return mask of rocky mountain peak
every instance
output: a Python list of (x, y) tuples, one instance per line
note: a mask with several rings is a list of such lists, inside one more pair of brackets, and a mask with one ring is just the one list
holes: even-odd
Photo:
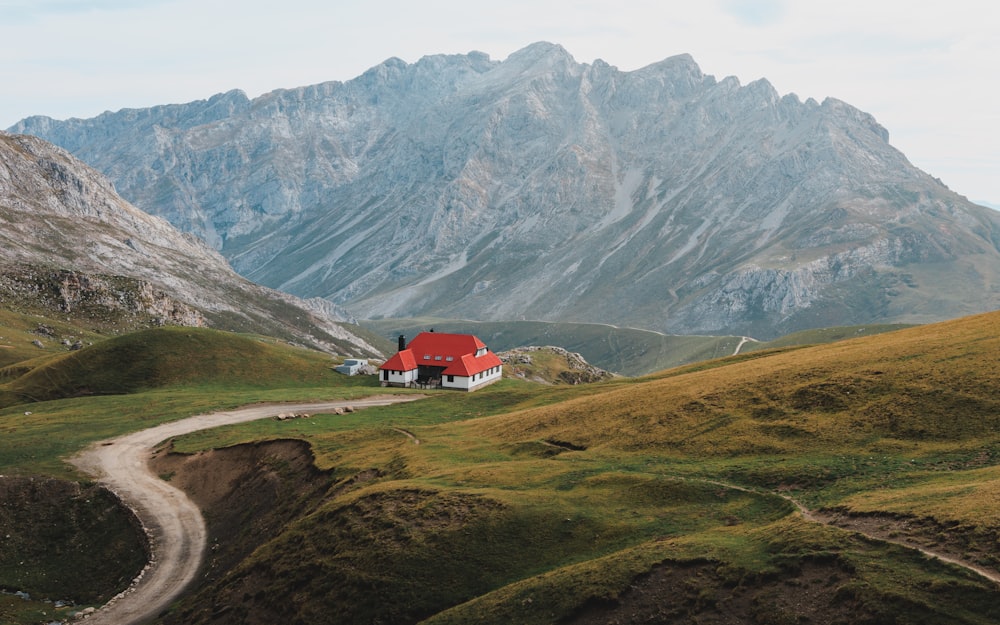
[(695, 85), (702, 83), (706, 78), (697, 62), (690, 54), (685, 53), (668, 57), (661, 61), (646, 66), (636, 71), (638, 75), (654, 74), (666, 77), (669, 81)]
[(376, 83), (389, 84), (400, 77), (404, 73), (408, 66), (406, 62), (396, 57), (390, 57), (390, 58), (364, 72), (358, 79), (362, 83)]
[(763, 106), (774, 107), (781, 101), (781, 97), (771, 83), (765, 79), (761, 78), (746, 85), (743, 90), (745, 94), (759, 101)]
[(206, 124), (207, 101), (68, 122), (26, 119), (15, 128), (55, 141), (108, 174), (130, 201), (211, 242), (243, 275), (304, 297), (324, 297), (363, 317), (432, 315), (483, 319), (528, 318), (608, 322), (674, 332), (772, 335), (806, 327), (887, 321), (922, 322), (1000, 306), (993, 276), (1000, 278), (999, 223), (996, 213), (974, 206), (913, 166), (887, 142), (889, 134), (872, 116), (833, 98), (819, 104), (780, 94), (764, 78), (741, 87), (738, 80), (704, 75), (690, 55), (679, 55), (630, 73), (604, 63), (579, 64), (559, 45), (538, 42), (497, 63), (482, 54), (429, 56), (413, 64), (391, 59), (355, 80), (271, 93)]
[(563, 46), (545, 41), (541, 41), (529, 45), (509, 55), (505, 62), (517, 67), (527, 67), (539, 65), (547, 67), (565, 67), (571, 64), (575, 64), (575, 60)]
[(869, 130), (880, 138), (885, 143), (889, 143), (889, 131), (876, 121), (875, 117), (847, 103), (832, 97), (826, 97), (821, 105), (823, 109), (849, 120)]

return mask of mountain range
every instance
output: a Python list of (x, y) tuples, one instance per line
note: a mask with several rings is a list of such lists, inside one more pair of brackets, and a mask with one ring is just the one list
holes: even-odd
[(625, 73), (602, 61), (579, 64), (559, 45), (539, 42), (496, 62), (483, 53), (429, 56), (411, 64), (392, 58), (352, 80), (274, 91), (253, 99), (236, 90), (192, 103), (108, 112), (91, 119), (26, 118), (9, 130), (51, 140), (109, 176), (120, 193), (138, 207), (206, 240), (244, 277), (277, 290), (336, 303), (360, 318), (431, 316), (485, 320), (526, 319), (604, 322), (674, 333), (744, 334), (767, 338), (809, 327), (891, 322), (920, 323), (1000, 308), (1000, 214), (976, 205), (908, 162), (872, 116), (836, 99), (802, 101), (793, 94), (782, 96), (764, 79), (749, 83), (704, 74), (688, 54)]
[(376, 355), (381, 353), (334, 305), (324, 300), (307, 301), (251, 283), (234, 272), (222, 256), (194, 235), (183, 234), (164, 220), (140, 211), (117, 195), (107, 178), (58, 147), (32, 136), (0, 134), (0, 302), (7, 308), (53, 312), (62, 317), (83, 317), (89, 325), (110, 321), (115, 330), (154, 325), (205, 326), (265, 334), (336, 353), (358, 353)]

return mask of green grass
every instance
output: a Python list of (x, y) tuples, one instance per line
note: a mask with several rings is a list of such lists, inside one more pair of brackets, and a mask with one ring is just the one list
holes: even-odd
[(222, 385), (228, 388), (256, 388), (313, 386), (330, 381), (336, 374), (327, 369), (332, 362), (329, 357), (317, 352), (294, 348), (266, 339), (196, 328), (165, 327), (138, 332), (108, 339), (89, 347), (52, 357), (7, 382), (0, 386), (0, 401), (9, 405), (88, 395), (128, 394), (150, 389), (195, 384), (202, 386)]
[[(805, 617), (785, 600), (808, 587), (829, 610), (847, 610), (844, 622), (994, 624), (1000, 591), (958, 567), (930, 561), (910, 550), (803, 520), (785, 495), (810, 505), (933, 519), (978, 546), (990, 545), (995, 563), (1000, 493), (1000, 339), (997, 314), (815, 346), (764, 350), (639, 377), (576, 387), (548, 387), (510, 379), (473, 393), (433, 392), (419, 402), (287, 421), (265, 420), (196, 433), (173, 440), (174, 450), (185, 454), (263, 440), (304, 439), (330, 482), (329, 489), (278, 528), (218, 583), (207, 583), (177, 606), (164, 623), (237, 623), (253, 617), (274, 622), (322, 622), (335, 613), (341, 623), (562, 623), (590, 605), (611, 605), (633, 589), (655, 583), (654, 571), (667, 571), (662, 592), (677, 598), (675, 622), (692, 622), (730, 605), (745, 605), (742, 618), (777, 625)], [(89, 361), (70, 364), (61, 356), (39, 364), (13, 382), (44, 373), (63, 398), (0, 409), (0, 474), (74, 476), (61, 459), (89, 442), (196, 413), (266, 401), (354, 398), (384, 392), (375, 379), (334, 375), (323, 358), (244, 337), (172, 330), (104, 341)], [(81, 396), (65, 379), (113, 390), (110, 380), (119, 380), (127, 394)], [(131, 367), (153, 367), (130, 383)]]
[[(444, 391), (427, 392), (427, 398), (418, 402), (371, 408), (343, 415), (317, 415), (309, 420), (295, 420), (283, 422), (264, 420), (198, 432), (178, 438), (175, 442), (175, 449), (184, 453), (230, 445), (249, 440), (266, 440), (303, 434), (313, 440), (313, 445), (322, 447), (325, 439), (352, 432), (390, 428), (397, 425), (413, 428), (418, 426), (468, 420), (490, 415), (505, 414), (516, 410), (554, 403), (568, 396), (580, 396), (571, 388), (549, 388), (536, 384), (514, 380), (505, 380), (470, 394)], [(353, 397), (359, 397), (383, 392), (425, 394), (418, 391), (395, 389), (380, 389), (376, 381), (354, 378), (360, 385)], [(599, 392), (599, 387), (594, 387), (590, 392)]]
[(203, 387), (163, 389), (130, 395), (91, 397), (51, 401), (0, 410), (0, 472), (8, 474), (41, 474), (70, 479), (78, 476), (63, 459), (91, 443), (193, 415), (229, 409), (256, 403), (316, 401), (361, 397), (374, 394), (377, 389), (370, 387), (325, 387), (240, 391), (210, 386)]
[(225, 592), (237, 597), (255, 587), (262, 576), (269, 578), (269, 591), (286, 596), (302, 591), (315, 599), (294, 607), (286, 617), (312, 623), (323, 612), (336, 612), (344, 622), (409, 622), (525, 579), (611, 555), (638, 543), (687, 534), (725, 523), (773, 520), (788, 514), (787, 504), (776, 498), (763, 498), (710, 485), (615, 473), (612, 467), (594, 468), (589, 476), (567, 482), (561, 466), (543, 482), (501, 487), (489, 485), (488, 475), (521, 468), (478, 465), (479, 481), (466, 471), (450, 477), (417, 475), (378, 484), (328, 502), (256, 553), (230, 576)]
[[(106, 337), (94, 331), (63, 319), (24, 313), (17, 313), (0, 308), (0, 383), (4, 382), (4, 368), (14, 364), (32, 360), (43, 361), (48, 357), (65, 353), (68, 348), (62, 344), (63, 340), (74, 342), (78, 340), (86, 344), (101, 341)], [(41, 349), (32, 343), (38, 340), (42, 345)]]
[[(629, 588), (642, 583), (643, 577), (655, 567), (680, 568), (703, 564), (708, 574), (689, 580), (702, 605), (688, 605), (696, 611), (676, 622), (697, 622), (699, 613), (710, 612), (716, 600), (744, 592), (763, 608), (752, 623), (800, 622), (775, 596), (752, 589), (789, 580), (789, 596), (801, 595), (805, 589), (796, 577), (803, 567), (818, 564), (826, 571), (821, 583), (828, 586), (826, 611), (834, 612), (837, 603), (855, 603), (854, 617), (843, 622), (908, 623), (990, 623), (994, 615), (991, 596), (979, 583), (937, 564), (929, 563), (895, 548), (865, 542), (792, 517), (755, 527), (719, 528), (687, 532), (681, 537), (650, 541), (598, 558), (566, 566), (520, 580), (439, 613), (425, 621), (428, 625), (448, 625), (472, 622), (488, 624), (512, 623), (541, 624), (560, 622), (572, 616), (586, 600), (613, 601)], [(666, 610), (683, 603), (683, 597), (672, 592), (661, 599)], [(862, 611), (870, 616), (859, 618)]]

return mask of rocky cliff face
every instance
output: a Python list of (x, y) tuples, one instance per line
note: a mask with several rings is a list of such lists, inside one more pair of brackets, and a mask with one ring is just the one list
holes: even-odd
[(528, 318), (608, 322), (676, 332), (772, 335), (807, 327), (888, 321), (922, 322), (1000, 307), (999, 219), (994, 211), (973, 205), (909, 163), (871, 116), (833, 98), (820, 103), (778, 93), (764, 80), (745, 85), (704, 75), (690, 56), (678, 56), (626, 73), (602, 62), (578, 64), (561, 47), (540, 42), (497, 62), (481, 54), (427, 57), (411, 65), (393, 58), (351, 81), (273, 92), (252, 100), (235, 91), (195, 103), (109, 113), (87, 120), (26, 119), (13, 129), (53, 140), (107, 173), (130, 201), (209, 241), (244, 275), (269, 286), (342, 304), (359, 317), (424, 315), (485, 319)]
[(34, 137), (0, 134), (0, 300), (7, 307), (37, 306), (67, 315), (82, 315), (123, 325), (177, 324), (263, 332), (337, 352), (377, 354), (378, 350), (349, 330), (328, 302), (321, 306), (255, 285), (234, 273), (222, 256), (191, 234), (182, 234), (164, 220), (143, 213), (119, 197), (108, 180), (61, 149)]

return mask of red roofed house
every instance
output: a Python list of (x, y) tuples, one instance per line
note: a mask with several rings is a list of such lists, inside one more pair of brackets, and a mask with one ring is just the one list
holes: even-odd
[(407, 346), (403, 336), (399, 336), (399, 351), (380, 367), (382, 386), (438, 387), (472, 391), (500, 380), (502, 376), (502, 362), (482, 341), (473, 335), (430, 332), (419, 333)]

